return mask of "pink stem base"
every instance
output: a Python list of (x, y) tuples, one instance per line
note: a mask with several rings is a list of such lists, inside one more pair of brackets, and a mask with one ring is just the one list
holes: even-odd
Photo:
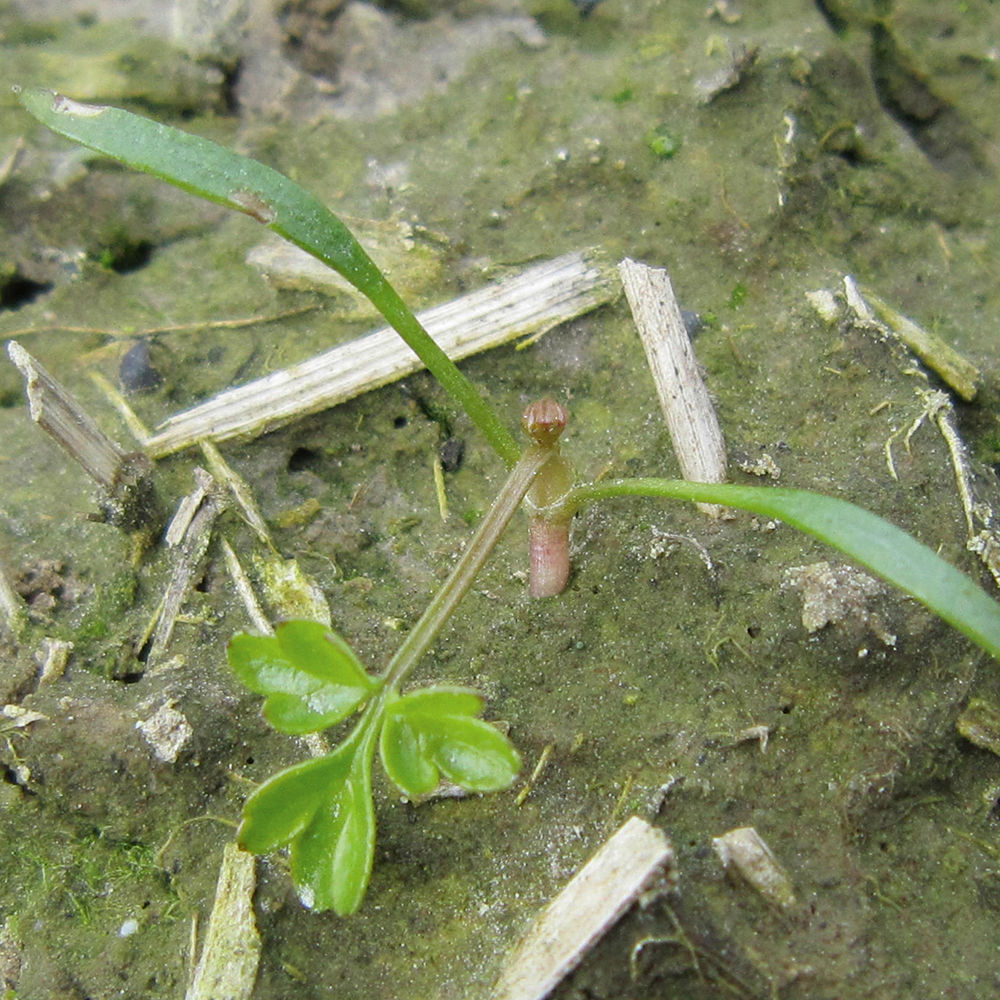
[(530, 572), (529, 583), (529, 594), (535, 598), (555, 596), (563, 591), (567, 583), (570, 571), (570, 526), (568, 522), (555, 522), (536, 517), (531, 519), (529, 527)]

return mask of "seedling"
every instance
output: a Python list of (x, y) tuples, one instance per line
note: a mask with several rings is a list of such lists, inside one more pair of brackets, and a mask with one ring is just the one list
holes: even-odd
[(289, 844), (293, 876), (307, 905), (349, 914), (360, 905), (371, 873), (375, 828), (370, 775), (377, 746), (387, 776), (409, 797), (427, 796), (443, 777), (473, 792), (502, 789), (512, 783), (520, 765), (517, 752), (504, 735), (481, 719), (482, 697), (465, 689), (436, 686), (403, 693), (401, 685), (443, 627), (529, 490), (537, 564), (536, 593), (547, 596), (561, 589), (568, 571), (565, 532), (574, 513), (584, 504), (624, 495), (669, 498), (740, 508), (781, 521), (827, 543), (916, 598), (996, 658), (1000, 658), (1000, 606), (967, 577), (899, 528), (848, 502), (801, 490), (641, 479), (575, 486), (555, 443), (566, 415), (550, 401), (526, 416), (531, 442), (522, 452), (501, 420), (433, 341), (341, 221), (311, 195), (275, 170), (207, 141), (118, 109), (83, 105), (37, 88), (20, 92), (21, 104), (53, 130), (203, 197), (244, 212), (334, 268), (371, 300), (469, 416), (512, 471), (495, 503), (450, 576), (381, 675), (369, 675), (346, 644), (313, 622), (286, 622), (273, 637), (235, 636), (229, 647), (229, 659), (241, 680), (266, 698), (265, 713), (276, 729), (295, 734), (315, 732), (360, 713), (354, 728), (331, 753), (287, 769), (263, 784), (247, 802), (239, 839), (249, 849), (261, 854)]
[(508, 788), (520, 770), (520, 757), (505, 735), (479, 718), (484, 700), (475, 691), (438, 685), (401, 693), (401, 686), (470, 586), (539, 472), (552, 456), (553, 443), (536, 441), (525, 450), (453, 571), (380, 676), (370, 676), (347, 644), (316, 622), (296, 621), (280, 624), (274, 636), (235, 635), (228, 646), (229, 661), (241, 682), (266, 697), (264, 715), (275, 728), (296, 736), (325, 729), (362, 710), (352, 731), (331, 753), (281, 771), (257, 789), (246, 803), (238, 840), (247, 850), (263, 854), (289, 844), (292, 876), (307, 907), (350, 914), (361, 904), (370, 876), (376, 835), (370, 778), (376, 745), (386, 774), (407, 798), (418, 799), (433, 793), (442, 778), (473, 793)]

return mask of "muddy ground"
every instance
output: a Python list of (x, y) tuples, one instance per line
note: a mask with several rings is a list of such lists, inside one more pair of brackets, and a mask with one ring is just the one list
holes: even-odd
[[(702, 316), (695, 347), (718, 407), (735, 482), (778, 482), (850, 499), (908, 530), (985, 585), (994, 585), (966, 544), (967, 528), (946, 444), (932, 420), (918, 424), (928, 389), (948, 389), (893, 343), (815, 309), (806, 293), (840, 289), (845, 273), (961, 352), (983, 373), (975, 400), (953, 404), (988, 504), (1000, 455), (996, 334), (1000, 312), (1000, 183), (997, 172), (1000, 7), (988, 0), (867, 2), (605, 0), (585, 19), (569, 1), (302, 3), (217, 6), (209, 23), (190, 2), (175, 20), (140, 4), (15, 4), (0, 7), (0, 83), (39, 83), (83, 100), (116, 103), (230, 144), (291, 175), (359, 225), (416, 307), (441, 302), (540, 259), (591, 246), (669, 269), (682, 304)], [(838, 555), (785, 527), (743, 515), (717, 522), (682, 504), (621, 499), (585, 510), (573, 528), (574, 573), (565, 595), (538, 603), (526, 597), (524, 521), (517, 521), (421, 668), (421, 678), (478, 686), (522, 753), (526, 774), (549, 755), (529, 792), (409, 805), (377, 782), (378, 842), (373, 880), (361, 911), (347, 920), (302, 908), (279, 856), (259, 862), (255, 910), (263, 945), (254, 999), (487, 997), (507, 953), (542, 906), (629, 814), (667, 830), (676, 850), (679, 890), (629, 914), (556, 992), (557, 997), (981, 998), (1000, 991), (1000, 760), (956, 728), (972, 697), (1000, 704), (1000, 674), (990, 658), (911, 600), (880, 589), (818, 628), (788, 572)], [(309, 754), (300, 741), (271, 731), (224, 661), (227, 637), (250, 626), (219, 547), (227, 539), (259, 585), (266, 553), (234, 509), (223, 513), (165, 657), (151, 666), (142, 650), (173, 559), (162, 544), (98, 521), (92, 483), (28, 418), (21, 375), (5, 359), (0, 366), (0, 565), (25, 603), (29, 624), (3, 637), (0, 700), (45, 717), (0, 719), (0, 974), (8, 998), (180, 998), (212, 903), (219, 864), (252, 784)], [(149, 427), (205, 397), (373, 328), (376, 317), (349, 297), (270, 280), (245, 259), (268, 235), (258, 225), (72, 147), (0, 97), (0, 338), (15, 339), (78, 395), (107, 433), (129, 450), (135, 439), (92, 375), (118, 383), (125, 352), (147, 342), (151, 386), (131, 384), (130, 404)], [(374, 669), (385, 663), (455, 559), (503, 478), (503, 466), (431, 378), (419, 375), (222, 452), (251, 487), (280, 550), (318, 584), (337, 629)], [(513, 427), (526, 402), (552, 392), (572, 411), (565, 449), (581, 479), (678, 474), (642, 349), (623, 298), (518, 350), (505, 346), (462, 366)], [(779, 908), (722, 869), (711, 839), (753, 825), (790, 876), (796, 902)], [(172, 511), (204, 457), (193, 448), (157, 462), (154, 481), (165, 511)], [(142, 724), (169, 705), (188, 725), (174, 760), (160, 760)], [(432, 462), (447, 438), (464, 442), (462, 464), (444, 474), (450, 517), (440, 517)], [(45, 639), (73, 643), (62, 673), (39, 679)]]

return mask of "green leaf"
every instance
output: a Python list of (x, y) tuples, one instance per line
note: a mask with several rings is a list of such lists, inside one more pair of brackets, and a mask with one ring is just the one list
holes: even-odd
[(399, 710), (415, 717), (421, 716), (429, 718), (461, 715), (470, 716), (478, 716), (483, 710), (485, 702), (483, 697), (478, 691), (457, 687), (431, 686), (414, 690), (399, 698), (393, 703)]
[(291, 621), (279, 625), (274, 636), (235, 635), (229, 643), (227, 653), (230, 664), (239, 679), (253, 691), (267, 696), (263, 714), (277, 730), (296, 735), (325, 729), (347, 717), (380, 686), (380, 682), (368, 675), (349, 646), (339, 637), (317, 622)]
[(918, 600), (996, 658), (1000, 660), (1000, 606), (967, 576), (904, 531), (872, 513), (843, 500), (807, 491), (783, 488), (694, 483), (679, 480), (637, 479), (584, 486), (571, 491), (566, 504), (573, 510), (582, 502), (620, 496), (658, 496), (737, 507), (779, 520), (834, 547)]
[(466, 717), (450, 717), (442, 726), (433, 748), (433, 760), (447, 778), (461, 787), (474, 792), (496, 791), (509, 787), (517, 777), (521, 764), (519, 754), (504, 734), (484, 720)]
[(344, 224), (314, 196), (276, 170), (208, 140), (118, 108), (80, 103), (39, 87), (25, 87), (19, 94), (21, 105), (52, 130), (211, 201), (245, 213), (297, 243), (309, 243), (308, 249), (366, 293), (377, 289), (385, 279)]
[(40, 87), (15, 88), (25, 109), (53, 131), (208, 200), (248, 214), (332, 268), (368, 297), (442, 386), (456, 399), (508, 466), (516, 463), (521, 449), (489, 405), (429, 335), (345, 225), (318, 198), (276, 170), (215, 143), (118, 108), (80, 103)]
[(291, 871), (303, 905), (318, 911), (332, 909), (341, 917), (355, 912), (362, 902), (372, 870), (376, 829), (371, 787), (371, 762), (363, 748), (358, 748), (353, 755), (350, 770), (326, 803), (315, 812), (309, 824), (291, 844)]
[(440, 779), (440, 772), (436, 765), (427, 757), (418, 732), (407, 717), (406, 712), (394, 712), (390, 709), (386, 716), (380, 735), (380, 754), (383, 766), (388, 776), (407, 797), (414, 799), (430, 794), (437, 786)]
[(266, 854), (288, 843), (306, 829), (322, 806), (330, 797), (334, 788), (346, 778), (351, 762), (350, 754), (333, 754), (308, 761), (281, 771), (259, 787), (246, 802), (238, 835), (240, 845), (254, 854)]
[(238, 839), (241, 846), (256, 854), (265, 854), (289, 844), (292, 876), (304, 905), (314, 910), (334, 910), (341, 915), (353, 913), (361, 904), (370, 877), (374, 855), (375, 825), (371, 783), (373, 729), (364, 720), (333, 753), (286, 769), (260, 786), (246, 802)]
[(470, 791), (481, 792), (500, 790), (509, 786), (520, 771), (520, 757), (508, 739), (492, 725), (475, 717), (482, 709), (482, 697), (475, 692), (464, 689), (432, 687), (407, 694), (388, 703), (380, 741), (382, 763), (390, 778), (407, 796), (415, 798), (428, 794), (435, 788), (441, 776)]

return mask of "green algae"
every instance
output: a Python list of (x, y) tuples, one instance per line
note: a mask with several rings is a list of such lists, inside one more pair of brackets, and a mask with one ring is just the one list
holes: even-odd
[(136, 31), (129, 22), (86, 23), (86, 19), (32, 26), (10, 15), (9, 10), (0, 10), (0, 26), (4, 30), (0, 44), (3, 54), (1, 105), (13, 104), (9, 85), (43, 79), (58, 89), (72, 89), (81, 100), (98, 100), (109, 97), (175, 113), (224, 109), (223, 73), (216, 67), (193, 60), (177, 48)]
[[(790, 531), (745, 519), (716, 526), (684, 508), (625, 500), (586, 511), (575, 526), (576, 572), (564, 599), (532, 605), (522, 595), (525, 539), (512, 532), (422, 669), (427, 678), (481, 686), (531, 767), (549, 743), (553, 756), (521, 808), (507, 798), (406, 806), (379, 790), (380, 847), (368, 905), (346, 923), (302, 912), (279, 865), (263, 866), (257, 904), (266, 949), (256, 996), (481, 996), (505, 948), (628, 810), (657, 814), (678, 848), (683, 894), (672, 904), (703, 969), (682, 944), (647, 945), (631, 982), (628, 955), (637, 940), (677, 936), (663, 910), (629, 917), (562, 991), (637, 998), (670, 988), (690, 996), (748, 995), (897, 997), (948, 989), (970, 998), (989, 993), (997, 937), (993, 812), (1000, 775), (994, 756), (956, 740), (954, 724), (969, 694), (997, 700), (995, 668), (905, 599), (885, 598), (896, 649), (848, 625), (806, 634), (798, 594), (781, 586), (785, 569), (831, 556)], [(669, 267), (684, 304), (716, 318), (697, 341), (731, 450), (775, 457), (783, 483), (837, 493), (877, 511), (971, 570), (945, 448), (929, 426), (896, 451), (898, 483), (889, 479), (882, 445), (919, 415), (913, 379), (886, 346), (817, 319), (803, 296), (848, 272), (968, 354), (988, 373), (983, 402), (960, 412), (963, 430), (986, 457), (996, 432), (995, 361), (997, 183), (992, 176), (955, 181), (929, 164), (875, 97), (862, 27), (834, 37), (817, 13), (766, 3), (731, 28), (661, 4), (602, 5), (584, 26), (554, 0), (541, 6), (550, 44), (482, 61), (466, 84), (375, 123), (256, 129), (247, 145), (354, 215), (415, 219), (450, 240), (430, 301), (483, 281), (488, 269), (595, 243)], [(245, 621), (214, 558), (201, 585), (199, 616), (178, 629), (179, 673), (124, 684), (80, 673), (88, 663), (72, 660), (66, 685), (24, 699), (55, 721), (17, 737), (2, 761), (35, 771), (26, 791), (4, 783), (2, 843), (17, 846), (0, 905), (15, 921), (26, 962), (22, 995), (108, 995), (122, 983), (147, 996), (178, 996), (191, 912), (206, 916), (226, 828), (205, 816), (237, 817), (243, 792), (227, 774), (261, 780), (302, 753), (258, 722), (258, 705), (226, 677), (221, 646)], [(411, 400), (450, 409), (427, 377), (414, 376), (407, 396), (393, 387), (226, 454), (252, 485), (269, 520), (316, 497), (322, 513), (276, 530), (282, 552), (296, 555), (326, 591), (337, 625), (371, 663), (391, 652), (469, 533), (459, 516), (440, 523), (430, 468), (440, 431)], [(94, 260), (39, 302), (0, 316), (0, 332), (56, 321), (124, 334), (145, 327), (316, 307), (313, 313), (248, 330), (158, 334), (170, 357), (167, 384), (136, 404), (149, 422), (230, 383), (304, 357), (360, 328), (312, 292), (274, 291), (242, 261), (259, 233), (244, 219), (201, 224), (201, 208), (124, 174), (109, 180), (134, 192), (131, 229), (156, 247), (148, 266), (124, 275), (96, 263), (115, 237), (116, 199), (86, 200), (104, 169), (95, 165), (39, 211), (49, 246), (85, 246)], [(525, 401), (548, 391), (572, 395), (566, 449), (584, 477), (675, 473), (651, 384), (625, 309), (620, 303), (553, 333), (525, 352), (501, 351), (463, 366), (513, 424)], [(129, 551), (109, 527), (82, 521), (89, 486), (25, 421), (19, 384), (3, 374), (4, 565), (57, 555), (77, 574), (109, 584)], [(995, 30), (996, 10), (970, 2), (961, 14), (912, 3), (895, 20), (902, 40), (967, 119), (988, 130), (991, 64), (976, 42)], [(748, 822), (767, 840), (809, 907), (790, 922), (721, 877), (709, 839)], [(26, 340), (125, 443), (127, 437), (76, 365), (84, 354), (113, 377), (115, 336), (51, 332)], [(133, 727), (145, 699), (176, 693), (199, 738), (177, 765), (152, 764)], [(487, 509), (501, 470), (460, 415), (452, 431), (466, 438), (466, 464), (445, 478), (453, 511)], [(689, 83), (723, 67), (729, 51), (708, 50), (711, 35), (764, 48), (740, 87), (697, 106)], [(84, 705), (127, 747), (125, 772), (96, 762), (111, 740), (95, 740), (76, 772), (54, 766), (57, 755), (89, 746), (67, 718)], [(133, 621), (152, 611), (168, 566), (155, 552), (143, 568)], [(367, 187), (365, 159), (406, 162), (408, 184), (392, 191)], [(83, 619), (112, 623), (93, 596), (56, 610), (54, 624), (71, 636)], [(684, 139), (675, 157), (662, 162), (644, 145), (648, 129), (668, 119)], [(32, 189), (15, 176), (4, 186), (4, 218), (31, 219)], [(166, 497), (187, 489), (193, 455), (160, 464)], [(712, 573), (689, 545), (666, 553), (652, 529), (694, 536), (712, 556)], [(755, 724), (770, 727), (767, 752), (737, 736)], [(152, 915), (131, 938), (114, 937), (137, 908)], [(241, 552), (255, 543), (234, 520), (224, 528)], [(115, 863), (111, 895), (89, 866)], [(31, 133), (2, 108), (4, 130)], [(93, 957), (110, 935), (114, 956)]]

